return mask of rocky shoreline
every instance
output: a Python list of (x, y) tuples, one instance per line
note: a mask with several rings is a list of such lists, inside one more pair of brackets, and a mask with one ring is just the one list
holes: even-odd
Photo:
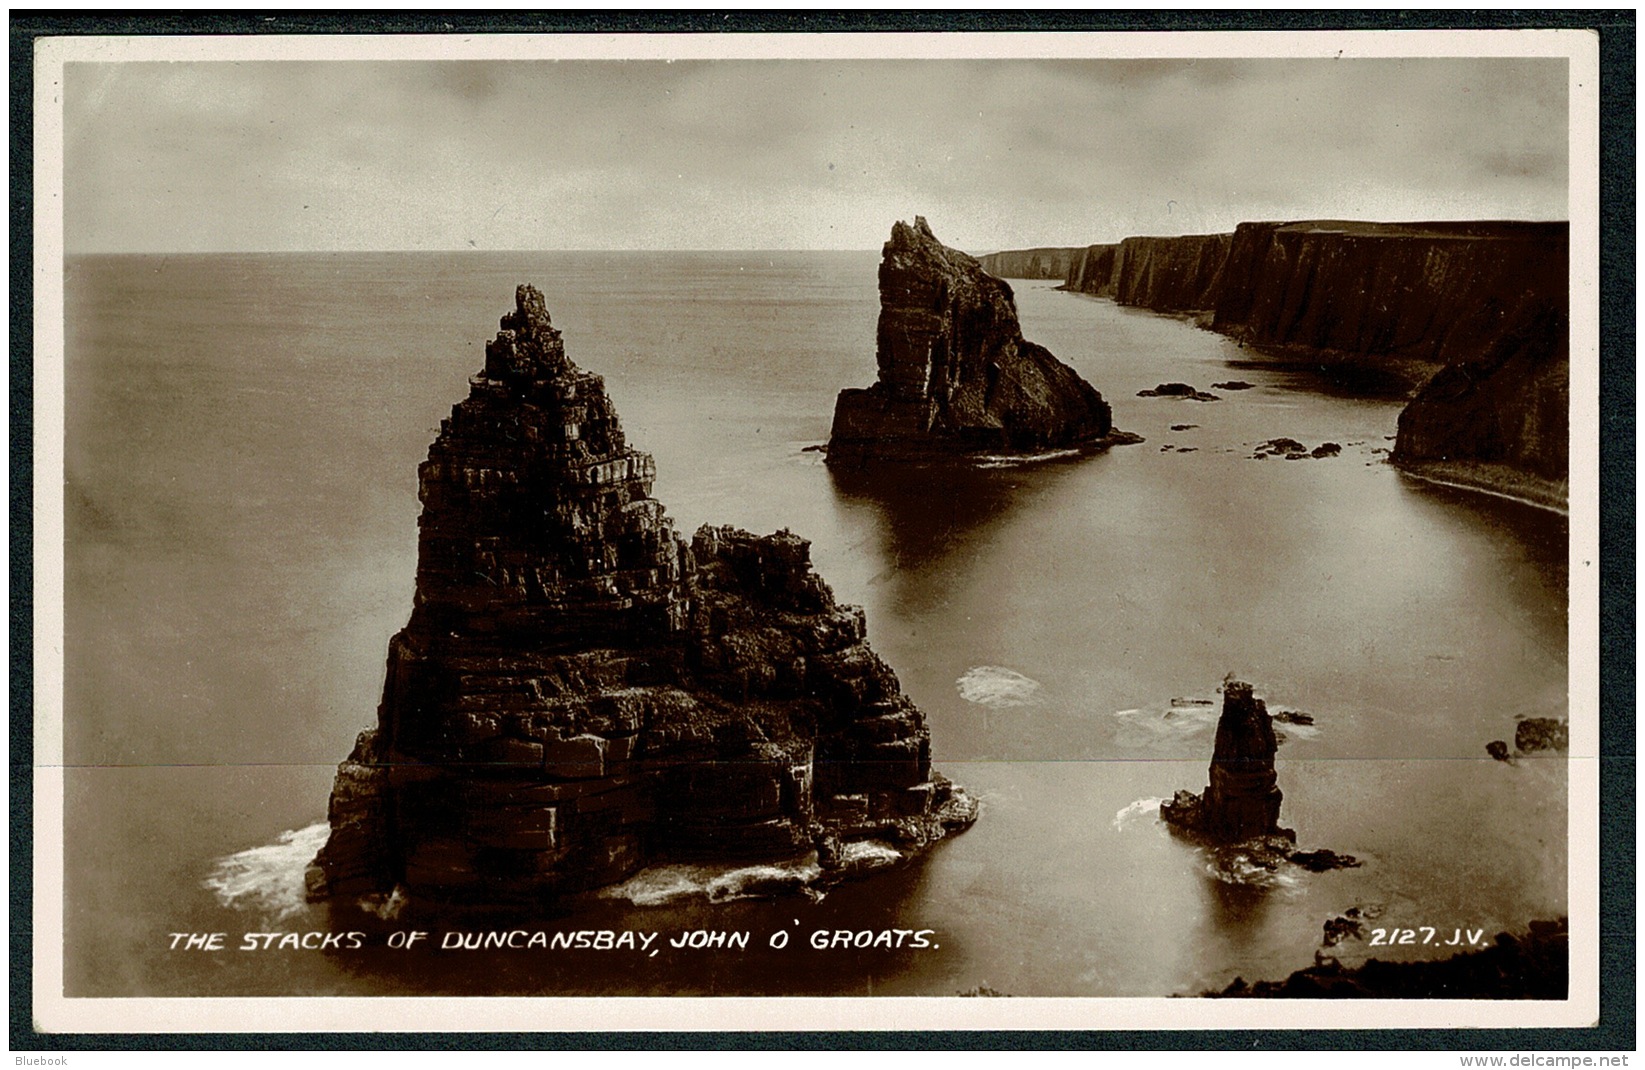
[(1499, 932), (1490, 947), (1431, 960), (1391, 961), (1372, 958), (1359, 966), (1347, 967), (1330, 958), (1293, 973), (1283, 981), (1247, 982), (1238, 976), (1225, 989), (1202, 992), (1201, 996), (1219, 998), (1384, 999), (1433, 999), (1564, 1000), (1569, 995), (1569, 962), (1567, 920), (1531, 921), (1523, 933)]
[(1507, 465), (1459, 461), (1393, 461), (1401, 472), (1410, 478), (1440, 486), (1499, 497), (1565, 517), (1569, 516), (1568, 481), (1544, 479)]
[(1242, 223), (1230, 234), (1141, 237), (1087, 247), (1071, 266), (1062, 288), (1165, 314), (1192, 316), (1197, 325), (1238, 340), (1258, 361), (1310, 369), (1355, 392), (1408, 396), (1390, 462), (1420, 478), (1502, 495), (1564, 512), (1568, 494), (1568, 224), (1507, 221), (1398, 223), (1317, 220)]

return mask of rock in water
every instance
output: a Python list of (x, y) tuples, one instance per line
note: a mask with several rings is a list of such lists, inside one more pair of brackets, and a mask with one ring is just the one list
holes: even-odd
[(1255, 697), (1250, 684), (1232, 680), (1225, 682), (1223, 708), (1218, 724), (1208, 786), (1202, 796), (1180, 790), (1172, 800), (1161, 803), (1161, 818), (1215, 843), (1227, 844), (1273, 836), (1290, 838), (1291, 834), (1277, 825), (1283, 794), (1278, 786), (1274, 762), (1278, 744), (1264, 701)]
[(838, 604), (811, 566), (807, 541), (785, 531), (764, 538), (731, 528), (704, 526), (688, 547), (651, 494), (653, 460), (628, 446), (601, 379), (569, 362), (538, 290), (522, 285), (467, 399), (455, 406), (419, 471), (423, 506), (414, 612), (392, 641), (378, 721), (339, 768), (328, 811), (332, 834), (309, 872), (312, 896), (360, 897), (403, 887), (414, 895), (488, 902), (529, 900), (616, 882), (655, 859), (784, 858), (805, 854), (816, 841), (890, 840), (910, 851), (974, 821), (975, 802), (931, 769), (925, 719), (865, 642), (862, 610)]
[(871, 388), (843, 390), (838, 397), (827, 455), (829, 464), (855, 466), (878, 459), (931, 459), (969, 453), (1026, 453), (1080, 445), (1102, 445), (1112, 429), (1110, 409), (1098, 392), (1048, 351), (1022, 338), (1010, 285), (986, 273), (974, 258), (940, 244), (922, 217), (911, 226), (898, 222), (884, 248), (879, 277), (881, 308), (877, 333), (878, 380)]
[(1516, 724), (1515, 747), (1518, 751), (1528, 754), (1546, 750), (1565, 751), (1569, 749), (1569, 731), (1568, 722), (1554, 718), (1527, 718)]

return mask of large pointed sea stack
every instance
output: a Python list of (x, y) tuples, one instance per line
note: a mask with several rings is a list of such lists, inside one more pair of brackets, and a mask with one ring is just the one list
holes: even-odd
[(878, 381), (866, 389), (845, 389), (838, 397), (827, 455), (830, 465), (856, 466), (873, 459), (924, 460), (970, 453), (1028, 453), (1063, 447), (1102, 444), (1112, 430), (1110, 408), (1093, 387), (1044, 348), (1022, 339), (1011, 286), (984, 271), (975, 258), (941, 244), (921, 217), (912, 226), (898, 221), (885, 245), (879, 273), (881, 308), (877, 332)]
[(1265, 703), (1254, 696), (1251, 685), (1231, 679), (1223, 684), (1224, 703), (1217, 727), (1214, 752), (1209, 772), (1209, 784), (1202, 796), (1179, 790), (1174, 799), (1161, 804), (1161, 816), (1167, 821), (1215, 843), (1229, 844), (1271, 836), (1291, 837), (1290, 833), (1277, 825), (1283, 794), (1278, 786), (1274, 761), (1278, 743)]
[(537, 290), (522, 285), (467, 399), (456, 406), (420, 469), (422, 510), (415, 605), (408, 625), (392, 639), (379, 718), (339, 768), (329, 810), (331, 836), (310, 871), (311, 895), (347, 898), (391, 892), (487, 902), (529, 900), (616, 882), (649, 862), (683, 858), (774, 859), (802, 856), (816, 843), (831, 864), (853, 840), (877, 839), (915, 850), (974, 820), (974, 802), (930, 768), (930, 732), (889, 668), (867, 647), (862, 610), (839, 604), (810, 566), (808, 542), (785, 531), (763, 538), (730, 528), (703, 527), (688, 547), (651, 494), (653, 458), (628, 446), (601, 379), (571, 364)]

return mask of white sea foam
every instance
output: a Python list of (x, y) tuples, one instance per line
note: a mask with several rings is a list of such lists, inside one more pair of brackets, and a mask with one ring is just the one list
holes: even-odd
[(1281, 864), (1269, 869), (1249, 854), (1237, 848), (1206, 851), (1205, 873), (1225, 884), (1293, 892), (1301, 885), (1293, 867)]
[[(1181, 741), (1194, 739), (1210, 732), (1220, 718), (1220, 702), (1203, 696), (1181, 696), (1142, 707), (1117, 710), (1114, 715), (1119, 724), (1118, 739), (1129, 746), (1171, 750), (1177, 748)], [(1295, 724), (1276, 719), (1280, 715), (1298, 712), (1286, 706), (1273, 706), (1270, 711), (1277, 716), (1273, 727), (1283, 740), (1311, 741), (1320, 737), (1320, 728), (1314, 725)]]
[(1173, 749), (1183, 740), (1202, 734), (1215, 725), (1220, 713), (1213, 700), (1197, 697), (1178, 697), (1148, 706), (1116, 711), (1114, 715), (1119, 721), (1118, 741), (1128, 746)]
[(985, 455), (976, 459), (975, 466), (983, 469), (1015, 467), (1062, 459), (1081, 455), (1084, 451), (1077, 448), (1068, 448), (1027, 455)]
[(1159, 807), (1164, 800), (1160, 797), (1150, 797), (1139, 799), (1118, 810), (1112, 821), (1112, 827), (1117, 830), (1121, 830), (1135, 820), (1147, 814), (1158, 821)]
[(782, 889), (799, 890), (822, 872), (812, 856), (774, 863), (738, 866), (733, 865), (671, 864), (646, 868), (624, 882), (601, 890), (599, 897), (626, 900), (640, 906), (657, 906), (694, 898), (722, 902), (768, 894)]
[(841, 853), (845, 863), (871, 868), (896, 864), (905, 857), (902, 852), (888, 844), (879, 841), (866, 840), (847, 843)]
[[(716, 903), (800, 892), (820, 897), (813, 887), (823, 871), (813, 854), (789, 860), (752, 865), (670, 864), (646, 868), (622, 883), (598, 891), (600, 897), (626, 900), (638, 906), (659, 906), (697, 898)], [(841, 865), (859, 872), (892, 866), (904, 860), (905, 854), (889, 844), (871, 840), (850, 842), (842, 845)]]
[(970, 669), (955, 681), (961, 697), (970, 702), (993, 708), (1017, 707), (1035, 704), (1040, 683), (1011, 669), (997, 666), (978, 666)]
[(378, 893), (365, 896), (358, 900), (358, 906), (364, 911), (384, 920), (392, 920), (400, 914), (409, 900), (401, 886), (396, 886), (388, 895)]
[(306, 906), (305, 871), (329, 836), (329, 824), (320, 822), (301, 829), (281, 833), (276, 842), (244, 850), (218, 859), (202, 886), (212, 891), (222, 906), (258, 914), (267, 922), (277, 922), (301, 912)]

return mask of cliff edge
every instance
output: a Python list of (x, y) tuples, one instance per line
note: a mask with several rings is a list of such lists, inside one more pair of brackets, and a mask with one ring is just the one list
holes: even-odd
[(898, 854), (910, 853), (975, 820), (975, 802), (930, 768), (930, 736), (923, 716), (865, 641), (862, 610), (839, 604), (811, 567), (808, 542), (786, 531), (767, 536), (705, 525), (687, 545), (652, 495), (653, 458), (628, 446), (602, 380), (571, 363), (538, 291), (523, 285), (464, 401), (455, 406), (420, 469), (419, 560), (414, 608), (407, 626), (391, 640), (379, 717), (339, 768), (328, 808), (331, 834), (308, 874), (311, 897), (347, 900), (404, 890), (413, 896), (488, 903), (533, 900), (619, 881), (651, 862), (678, 859), (791, 859), (816, 851), (823, 878), (847, 874), (851, 843), (872, 840)]
[(1413, 396), (1401, 419), (1392, 461), (1416, 476), (1502, 493), (1563, 512), (1568, 487), (1569, 225), (1562, 222), (1490, 221), (1393, 222), (1313, 220), (1241, 223), (1232, 234), (1127, 238), (1118, 244), (1092, 245), (1074, 259), (1063, 288), (1161, 312), (1208, 314), (1210, 328), (1273, 360), (1306, 367), (1358, 389)]
[(1043, 348), (1022, 338), (1011, 287), (983, 270), (976, 259), (940, 244), (922, 217), (912, 225), (898, 222), (884, 248), (879, 274), (881, 308), (877, 332), (878, 381), (866, 389), (845, 389), (838, 397), (826, 458), (831, 465), (860, 465), (870, 460), (936, 458), (971, 453), (1027, 453), (1071, 446), (1101, 444), (1112, 431), (1110, 407), (1089, 383)]
[(1084, 250), (1079, 248), (1043, 247), (1021, 250), (1004, 250), (982, 255), (977, 258), (983, 269), (996, 277), (1038, 280), (1054, 279), (1062, 280), (1067, 277), (1075, 260), (1083, 256)]
[(1484, 351), (1458, 359), (1438, 371), (1400, 413), (1391, 462), (1414, 475), (1444, 483), (1489, 490), (1563, 513), (1567, 508), (1569, 484), (1569, 334), (1565, 309), (1550, 305), (1519, 310)]

